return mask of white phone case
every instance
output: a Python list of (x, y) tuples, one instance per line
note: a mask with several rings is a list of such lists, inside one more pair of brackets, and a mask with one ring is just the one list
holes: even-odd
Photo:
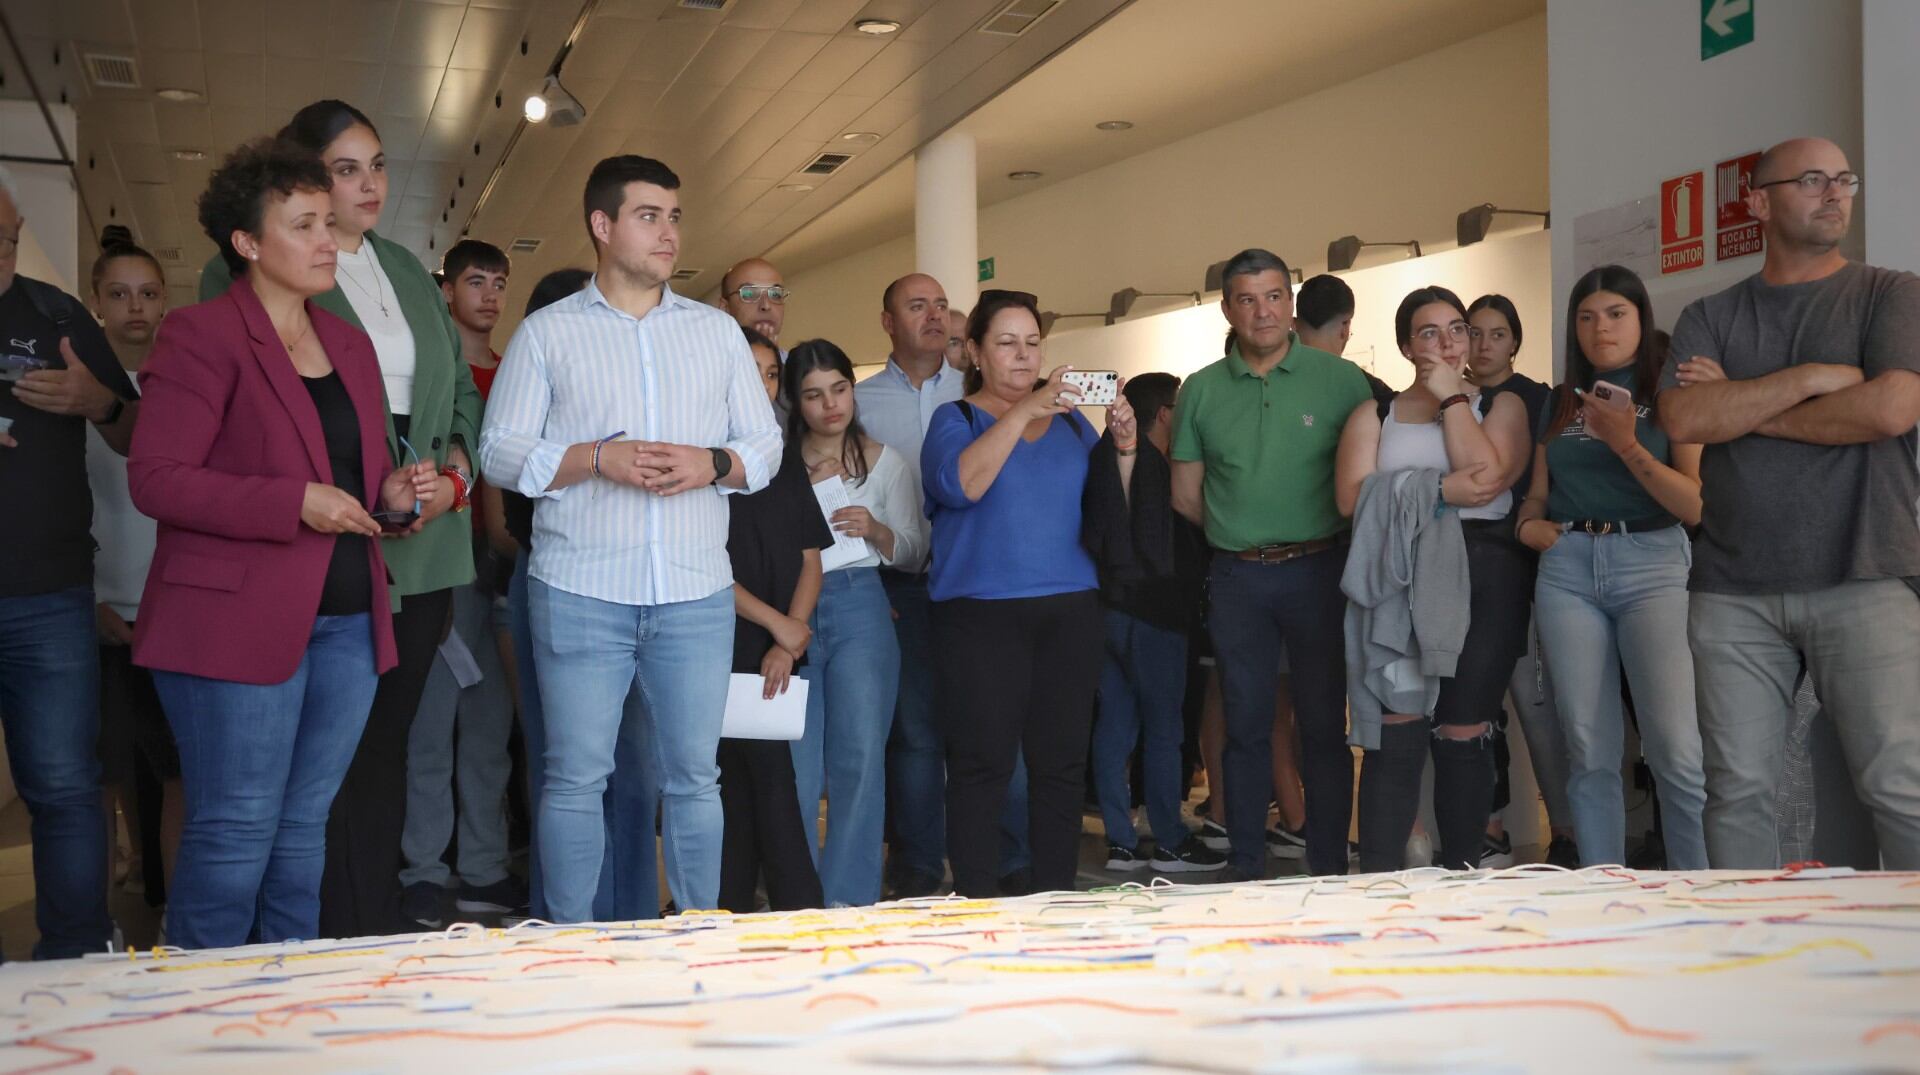
[(1067, 372), (1062, 378), (1063, 382), (1074, 387), (1079, 398), (1078, 406), (1109, 406), (1116, 402), (1118, 397), (1118, 375), (1116, 371), (1086, 371), (1076, 370)]

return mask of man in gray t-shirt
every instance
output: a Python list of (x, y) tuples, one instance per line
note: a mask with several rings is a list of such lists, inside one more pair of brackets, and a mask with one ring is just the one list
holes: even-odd
[(1702, 443), (1703, 520), (1695, 548), (1689, 628), (1707, 773), (1706, 837), (1714, 868), (1770, 868), (1780, 863), (1773, 802), (1797, 681), (1804, 668), (1839, 733), (1857, 791), (1869, 808), (1888, 868), (1920, 869), (1920, 594), (1920, 524), (1916, 524), (1915, 424), (1920, 421), (1920, 276), (1848, 262), (1840, 252), (1860, 180), (1838, 146), (1821, 139), (1798, 139), (1770, 148), (1755, 168), (1748, 206), (1765, 228), (1767, 253), (1761, 273), (1686, 308), (1676, 326), (1658, 405), (1661, 422), (1673, 440)]

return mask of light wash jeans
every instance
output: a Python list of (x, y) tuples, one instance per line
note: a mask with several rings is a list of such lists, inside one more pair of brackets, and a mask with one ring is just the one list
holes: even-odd
[(1132, 849), (1138, 845), (1132, 817), (1129, 761), (1137, 745), (1141, 749), (1144, 802), (1157, 847), (1175, 853), (1191, 834), (1180, 816), (1181, 791), (1180, 770), (1186, 672), (1187, 634), (1159, 627), (1112, 608), (1104, 608), (1104, 655), (1092, 741), (1093, 776), (1108, 842)]
[(512, 767), (508, 744), (515, 710), (495, 636), (492, 594), (485, 581), (454, 588), (452, 595), (452, 630), (471, 655), (481, 679), (463, 688), (444, 653), (436, 653), (408, 739), (406, 815), (402, 833), (403, 866), (399, 879), (403, 886), (422, 882), (446, 886), (450, 875), (442, 856), (458, 822), (457, 863), (461, 884), (477, 888), (504, 881), (508, 872), (506, 793)]
[[(900, 650), (886, 594), (875, 568), (861, 567), (827, 573), (811, 624), (814, 634), (803, 673), (809, 685), (805, 736), (791, 745), (797, 794), (827, 906), (862, 906), (880, 901), (885, 810), (887, 747), (900, 680)], [(824, 853), (813, 836), (823, 785), (829, 801)]]
[(1714, 869), (1770, 869), (1780, 864), (1774, 801), (1798, 678), (1804, 666), (1838, 741), (1856, 793), (1872, 815), (1884, 869), (1920, 870), (1920, 599), (1901, 579), (1853, 580), (1815, 592), (1766, 595), (1694, 594), (1689, 636), (1700, 665), (1698, 692), (1710, 791), (1706, 823)]
[[(656, 825), (659, 791), (646, 738), (645, 716), (637, 691), (629, 690), (603, 808), (607, 836), (599, 882), (593, 903), (594, 921), (626, 921), (655, 918), (660, 912)], [(548, 918), (540, 866), (537, 817), (544, 780), (545, 732), (528, 605), (528, 555), (520, 554), (509, 590), (509, 624), (513, 636), (525, 757), (528, 804), (536, 823), (532, 827), (528, 868), (531, 915), (539, 920)]]
[(1551, 672), (1542, 656), (1537, 623), (1529, 623), (1528, 651), (1517, 664), (1509, 683), (1509, 697), (1525, 740), (1536, 782), (1545, 803), (1550, 827), (1572, 826), (1572, 816), (1567, 794), (1568, 754), (1564, 728), (1555, 704)]
[(1700, 727), (1696, 718), (1693, 656), (1687, 647), (1688, 575), (1693, 552), (1684, 529), (1676, 526), (1654, 531), (1600, 535), (1568, 532), (1540, 559), (1534, 611), (1568, 748), (1568, 798), (1582, 865), (1625, 862), (1625, 808), (1621, 771), (1626, 731), (1619, 677), (1623, 666), (1633, 695), (1644, 752), (1656, 780), (1669, 870), (1702, 869), (1708, 867), (1703, 824), (1705, 781)]
[(302, 660), (292, 677), (275, 685), (246, 684), (160, 670), (152, 674), (181, 756), (185, 823), (167, 910), (168, 942), (190, 949), (316, 938), (319, 933), (319, 896), (329, 810), (356, 751), (378, 687), (370, 613), (354, 615), (318, 617)]
[(649, 606), (624, 605), (568, 593), (530, 578), (529, 609), (544, 717), (544, 777), (537, 818), (544, 896), (550, 920), (559, 923), (587, 921), (591, 916), (605, 851), (604, 793), (614, 768), (628, 692), (636, 688), (647, 716), (647, 738), (662, 790), (665, 870), (671, 892), (682, 911), (717, 907), (723, 814), (719, 795), (717, 753), (729, 681), (735, 613), (731, 586), (699, 600)]

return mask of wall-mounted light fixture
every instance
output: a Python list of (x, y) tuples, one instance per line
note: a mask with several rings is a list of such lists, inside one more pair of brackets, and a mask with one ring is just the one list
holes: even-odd
[(1356, 236), (1350, 235), (1329, 242), (1327, 250), (1327, 265), (1330, 272), (1349, 270), (1355, 262), (1361, 249), (1366, 247), (1395, 246), (1409, 249), (1411, 257), (1417, 258), (1423, 255), (1419, 243), (1416, 239), (1400, 242), (1378, 242), (1364, 241)]
[(1042, 337), (1046, 337), (1057, 320), (1076, 318), (1101, 318), (1106, 325), (1112, 325), (1114, 321), (1113, 315), (1109, 313), (1058, 313), (1051, 311), (1042, 311), (1039, 316), (1039, 324)]
[(1551, 215), (1549, 211), (1520, 210), (1499, 208), (1489, 202), (1465, 210), (1458, 215), (1456, 225), (1456, 234), (1458, 245), (1463, 247), (1482, 241), (1489, 232), (1494, 215), (1499, 213), (1538, 216), (1542, 218), (1544, 227), (1551, 228)]
[[(1203, 292), (1224, 291), (1224, 273), (1228, 262), (1224, 260), (1209, 265), (1205, 274)], [(1294, 285), (1298, 285), (1304, 282), (1304, 274), (1302, 270), (1295, 268), (1289, 268), (1289, 275)]]
[(576, 126), (586, 118), (586, 110), (582, 103), (562, 86), (557, 71), (546, 76), (541, 92), (527, 97), (524, 106), (524, 116), (529, 123), (538, 123), (550, 120), (554, 127)]
[(1124, 288), (1111, 296), (1107, 323), (1112, 324), (1125, 317), (1140, 297), (1177, 297), (1190, 299), (1195, 306), (1201, 303), (1201, 292), (1160, 293), (1144, 293), (1132, 288)]

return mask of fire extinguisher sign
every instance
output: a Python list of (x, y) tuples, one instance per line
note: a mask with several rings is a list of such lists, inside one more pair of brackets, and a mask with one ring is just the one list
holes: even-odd
[(1705, 264), (1704, 173), (1697, 171), (1663, 181), (1660, 192), (1660, 237), (1661, 243), (1660, 272), (1664, 275), (1700, 268)]

